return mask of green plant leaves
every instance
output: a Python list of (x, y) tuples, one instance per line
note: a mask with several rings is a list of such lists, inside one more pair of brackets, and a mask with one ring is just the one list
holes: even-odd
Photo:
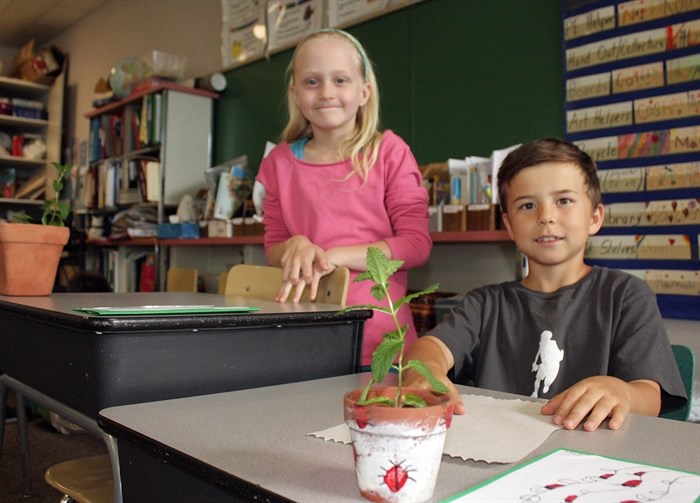
[(422, 408), (427, 406), (427, 402), (419, 396), (407, 393), (402, 395), (402, 406), (418, 408)]
[(372, 357), (372, 363), (371, 365), (373, 377), (377, 382), (381, 382), (389, 371), (396, 357), (403, 346), (403, 339), (401, 334), (395, 332), (385, 335), (385, 339), (375, 350)]
[(410, 360), (405, 367), (407, 369), (411, 369), (415, 371), (425, 377), (428, 382), (435, 391), (441, 393), (447, 393), (449, 390), (447, 386), (441, 381), (435, 378), (429, 368), (422, 362), (418, 360)]
[(61, 193), (64, 187), (63, 180), (65, 176), (69, 173), (72, 168), (72, 164), (62, 164), (54, 162), (53, 165), (57, 172), (57, 178), (53, 180), (52, 185), (55, 195), (53, 199), (46, 200), (44, 210), (41, 219), (42, 224), (47, 225), (63, 226), (65, 221), (68, 217), (70, 212), (69, 206), (65, 202), (60, 200)]
[(396, 302), (395, 307), (398, 310), (400, 307), (414, 299), (419, 297), (425, 295), (432, 293), (438, 290), (439, 286), (439, 283), (435, 283), (420, 291), (409, 294)]

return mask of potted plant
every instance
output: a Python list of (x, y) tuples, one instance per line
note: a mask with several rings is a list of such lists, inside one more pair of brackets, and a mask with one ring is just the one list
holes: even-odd
[(52, 292), (62, 250), (69, 238), (70, 230), (63, 225), (69, 213), (68, 205), (59, 199), (63, 186), (63, 179), (73, 166), (69, 164), (52, 163), (57, 173), (52, 185), (54, 195), (46, 200), (41, 219), (41, 225), (29, 223), (29, 217), (24, 215), (8, 223), (0, 223), (0, 295), (27, 296), (48, 295)]
[[(388, 298), (388, 306), (365, 305), (353, 306), (346, 309), (370, 309), (392, 317), (397, 331), (385, 334), (382, 342), (373, 353), (371, 366), (372, 376), (364, 388), (351, 391), (344, 396), (344, 417), (351, 434), (358, 486), (362, 496), (372, 501), (383, 502), (423, 502), (432, 497), (441, 461), (446, 433), (451, 423), (453, 407), (446, 394), (448, 390), (445, 384), (435, 378), (425, 364), (417, 360), (404, 361), (406, 325), (402, 327), (397, 316), (399, 308), (418, 296), (437, 291), (437, 284), (402, 298), (394, 304), (388, 294), (389, 279), (402, 265), (403, 261), (387, 259), (379, 249), (370, 247), (367, 256), (368, 270), (359, 275), (354, 281), (372, 280), (371, 294), (379, 301)], [(425, 377), (437, 394), (426, 390), (410, 389), (403, 386), (404, 374), (408, 369), (417, 372)], [(381, 384), (392, 368), (396, 372), (397, 383), (394, 387)]]

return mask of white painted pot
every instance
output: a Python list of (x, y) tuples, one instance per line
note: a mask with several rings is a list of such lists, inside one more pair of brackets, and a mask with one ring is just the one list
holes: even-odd
[[(362, 391), (358, 389), (347, 393), (344, 398), (344, 416), (351, 433), (357, 480), (361, 495), (370, 501), (395, 503), (404, 502), (418, 503), (429, 500), (433, 494), (439, 471), (447, 429), (451, 424), (453, 408), (447, 396), (437, 396), (423, 390), (410, 390), (411, 394), (422, 396), (430, 405), (425, 408), (394, 408), (380, 405), (358, 406), (356, 402)], [(393, 395), (395, 387), (375, 388), (369, 395)]]

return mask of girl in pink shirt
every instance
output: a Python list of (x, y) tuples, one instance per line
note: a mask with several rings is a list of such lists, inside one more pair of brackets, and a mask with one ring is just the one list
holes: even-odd
[[(314, 32), (300, 41), (290, 62), (288, 99), (289, 121), (282, 135), (282, 140), (262, 162), (257, 179), (267, 189), (263, 205), (265, 231), (265, 250), (269, 264), (283, 267), (283, 282), (277, 300), (298, 302), (307, 285), (315, 299), (319, 279), (342, 265), (352, 270), (347, 305), (377, 303), (370, 293), (370, 282), (352, 282), (359, 272), (366, 271), (367, 247), (378, 247), (387, 257), (405, 261), (404, 268), (392, 277), (390, 296), (395, 300), (406, 294), (408, 268), (420, 266), (428, 260), (432, 245), (428, 230), (428, 195), (415, 159), (406, 143), (391, 131), (378, 132), (379, 96), (375, 74), (362, 46), (353, 36), (341, 30), (331, 29)], [(386, 332), (395, 331), (391, 317), (377, 313), (365, 323), (362, 357), (362, 366), (370, 365), (372, 353)], [(408, 324), (407, 342), (417, 338), (410, 311), (407, 305), (402, 308), (399, 318), (402, 324)]]

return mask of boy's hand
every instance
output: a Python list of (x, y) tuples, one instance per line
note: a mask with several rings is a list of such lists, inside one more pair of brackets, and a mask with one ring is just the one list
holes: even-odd
[(608, 428), (615, 431), (620, 428), (631, 411), (651, 415), (657, 415), (660, 405), (660, 391), (657, 383), (645, 380), (633, 381), (628, 383), (617, 378), (609, 376), (596, 376), (584, 379), (563, 392), (557, 395), (541, 408), (541, 413), (545, 415), (554, 415), (553, 422), (570, 430), (575, 429), (585, 419), (583, 429), (587, 431), (595, 431), (606, 418), (610, 418)]
[[(444, 383), (449, 389), (448, 394), (454, 405), (454, 414), (465, 414), (465, 408), (460, 394), (453, 383), (448, 379), (446, 374), (454, 364), (454, 360), (452, 354), (442, 341), (429, 335), (425, 335), (413, 343), (408, 349), (405, 355), (405, 361), (416, 360), (421, 360), (430, 370), (434, 377)], [(429, 390), (433, 389), (422, 375), (414, 371), (409, 370), (405, 376), (403, 384), (407, 387), (414, 387)]]
[[(461, 396), (453, 383), (448, 379), (446, 375), (442, 374), (431, 369), (433, 376), (445, 384), (448, 388), (448, 395), (454, 406), (454, 413), (460, 415), (465, 413), (465, 407)], [(407, 372), (403, 383), (404, 387), (424, 389), (429, 391), (433, 391), (433, 389), (424, 377), (416, 372)]]

